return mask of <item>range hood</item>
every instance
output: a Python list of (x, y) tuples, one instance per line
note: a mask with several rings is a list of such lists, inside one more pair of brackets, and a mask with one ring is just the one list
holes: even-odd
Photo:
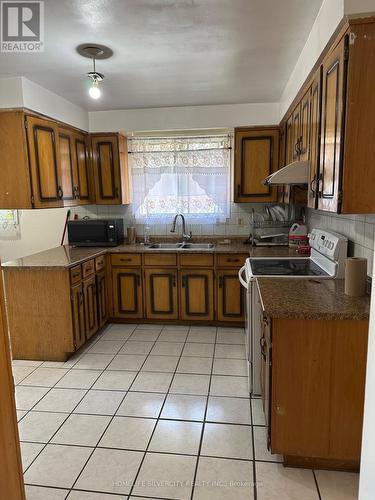
[(309, 161), (297, 161), (287, 165), (284, 167), (265, 178), (262, 182), (265, 185), (290, 184), (288, 185), (297, 184), (307, 184), (309, 177)]

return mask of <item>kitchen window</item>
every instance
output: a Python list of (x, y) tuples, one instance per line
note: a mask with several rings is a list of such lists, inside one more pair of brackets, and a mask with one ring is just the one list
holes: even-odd
[(231, 138), (227, 132), (213, 135), (178, 135), (158, 137), (136, 137), (130, 140), (129, 156), (133, 188), (133, 214), (136, 222), (145, 223), (168, 223), (175, 214), (182, 213), (190, 224), (223, 222), (229, 216), (230, 206), (230, 184)]

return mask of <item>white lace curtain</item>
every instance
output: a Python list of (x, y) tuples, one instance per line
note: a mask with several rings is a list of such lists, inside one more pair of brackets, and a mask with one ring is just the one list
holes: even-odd
[(229, 134), (212, 136), (164, 137), (156, 137), (138, 138), (130, 140), (130, 163), (133, 186), (133, 214), (137, 222), (150, 223), (168, 223), (175, 214), (182, 213), (191, 224), (198, 223), (209, 223), (222, 222), (229, 216), (230, 170), (230, 139)]

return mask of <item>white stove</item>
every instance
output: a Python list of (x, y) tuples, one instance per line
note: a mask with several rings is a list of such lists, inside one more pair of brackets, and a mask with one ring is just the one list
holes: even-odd
[(260, 277), (312, 279), (335, 279), (344, 277), (344, 268), (348, 242), (346, 238), (341, 235), (320, 229), (313, 229), (309, 236), (309, 243), (311, 247), (311, 253), (310, 257), (303, 256), (299, 257), (249, 257), (239, 272), (239, 280), (246, 290), (246, 355), (248, 364), (249, 386), (249, 392), (253, 394), (261, 394), (260, 379), (260, 370), (261, 356), (260, 341), (262, 333), (261, 321), (262, 311), (261, 303), (256, 283), (256, 278)]

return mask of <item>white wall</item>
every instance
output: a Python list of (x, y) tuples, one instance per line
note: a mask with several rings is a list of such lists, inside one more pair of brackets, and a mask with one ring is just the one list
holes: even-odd
[(262, 125), (277, 124), (279, 120), (279, 103), (256, 103), (252, 104), (218, 105), (154, 108), (91, 112), (89, 112), (89, 131), (94, 132), (103, 131), (107, 132), (114, 131), (120, 131), (129, 132), (133, 131), (172, 130), (231, 127), (253, 125)]
[[(360, 476), (359, 495), (359, 500), (373, 500), (375, 496), (375, 429), (374, 425), (375, 419), (375, 300), (371, 301), (370, 321), (366, 381), (364, 423), (362, 439), (361, 470)], [(375, 271), (372, 277), (372, 297), (375, 297)]]
[(23, 107), (23, 102), (22, 79), (16, 77), (12, 78), (0, 78), (0, 108)]
[(280, 99), (280, 113), (279, 120), (283, 117), (296, 95), (318, 59), (322, 51), (328, 42), (344, 15), (344, 0), (324, 0), (304, 47), (299, 57)]
[(345, 14), (348, 15), (359, 14), (363, 14), (367, 15), (375, 13), (375, 0), (344, 0), (344, 6)]

